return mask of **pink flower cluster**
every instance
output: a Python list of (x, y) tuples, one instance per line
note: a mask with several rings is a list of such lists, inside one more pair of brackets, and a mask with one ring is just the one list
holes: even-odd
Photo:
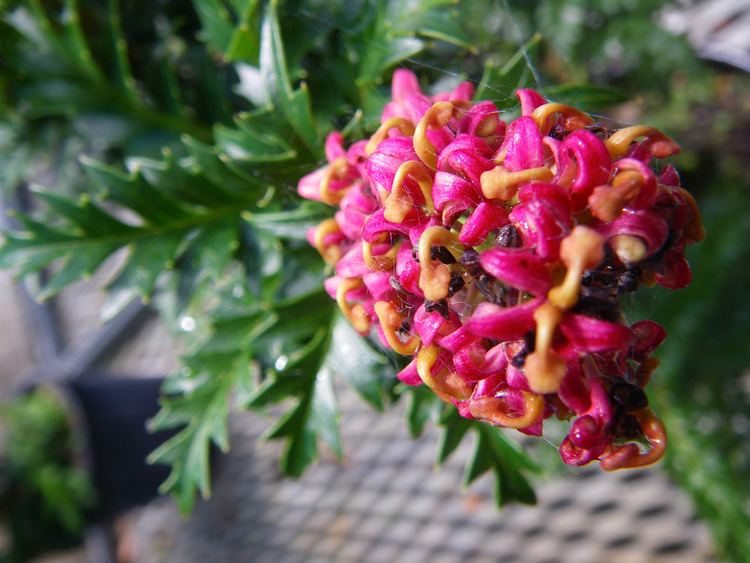
[(325, 145), (328, 164), (299, 180), (299, 194), (337, 207), (336, 214), (307, 233), (310, 242), (336, 271), (324, 286), (359, 333), (367, 336), (374, 328), (383, 346), (413, 359), (397, 376), (407, 385), (428, 385), (441, 399), (456, 406), (462, 416), (540, 436), (544, 419), (554, 416), (572, 423), (559, 451), (566, 464), (582, 465), (598, 459), (605, 470), (649, 464), (661, 458), (666, 444), (665, 428), (649, 408), (643, 390), (658, 362), (650, 356), (666, 336), (663, 328), (653, 321), (626, 323), (619, 305), (620, 297), (642, 284), (681, 288), (691, 280), (683, 248), (703, 237), (699, 212), (691, 195), (679, 185), (679, 177), (671, 164), (656, 172), (652, 160), (668, 157), (680, 150), (676, 143), (655, 128), (639, 125), (611, 131), (597, 125), (589, 115), (570, 106), (549, 102), (534, 90), (517, 90), (522, 115), (506, 124), (492, 101), (472, 102), (473, 88), (469, 82), (432, 97), (423, 94), (414, 73), (398, 69), (393, 76), (392, 101), (385, 106), (379, 129), (368, 139), (344, 148), (341, 133), (330, 133)]

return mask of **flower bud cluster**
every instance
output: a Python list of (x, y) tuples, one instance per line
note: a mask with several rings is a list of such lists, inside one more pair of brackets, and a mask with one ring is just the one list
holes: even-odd
[(650, 464), (660, 458), (667, 442), (664, 427), (650, 409), (643, 389), (658, 363), (651, 355), (666, 336), (662, 327), (650, 320), (628, 325), (620, 309), (620, 298), (642, 284), (678, 288), (690, 283), (690, 270), (684, 256), (685, 245), (701, 240), (703, 233), (698, 208), (671, 165), (658, 168), (654, 161), (676, 154), (679, 145), (658, 130), (639, 125), (611, 131), (597, 125), (590, 115), (570, 106), (549, 102), (532, 89), (517, 90), (522, 115), (506, 124), (492, 101), (472, 102), (473, 88), (469, 82), (432, 97), (423, 94), (413, 73), (398, 69), (393, 76), (392, 99), (385, 107), (379, 128), (369, 139), (344, 147), (341, 133), (330, 133), (326, 142), (327, 164), (299, 180), (299, 194), (335, 206), (336, 214), (307, 233), (309, 241), (336, 272), (324, 286), (358, 332), (367, 336), (374, 330), (383, 346), (412, 359), (397, 377), (408, 385), (426, 385), (466, 417), (540, 436), (544, 420), (553, 416), (571, 423), (559, 450), (566, 464), (583, 465), (597, 459), (606, 470)]

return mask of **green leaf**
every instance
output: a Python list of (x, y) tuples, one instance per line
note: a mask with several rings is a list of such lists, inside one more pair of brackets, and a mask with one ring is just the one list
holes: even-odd
[(588, 84), (568, 84), (564, 85), (543, 88), (539, 91), (549, 100), (575, 106), (586, 111), (593, 111), (600, 110), (619, 103), (626, 101), (628, 97), (611, 89)]
[[(26, 231), (5, 234), (6, 241), (0, 248), (0, 266), (14, 268), (23, 276), (40, 270), (57, 261), (61, 264), (41, 293), (41, 298), (49, 297), (76, 280), (89, 276), (107, 257), (123, 247), (130, 246), (130, 253), (116, 278), (109, 286), (110, 294), (103, 316), (110, 318), (136, 297), (149, 298), (161, 273), (177, 265), (186, 277), (197, 269), (215, 270), (213, 276), (219, 276), (239, 246), (239, 214), (244, 209), (252, 209), (258, 201), (254, 185), (246, 185), (242, 191), (218, 185), (204, 175), (191, 159), (178, 160), (170, 155), (165, 162), (141, 159), (131, 161), (135, 171), (128, 175), (116, 169), (88, 159), (82, 159), (85, 169), (93, 181), (100, 183), (99, 200), (139, 215), (142, 221), (138, 226), (126, 224), (85, 196), (76, 200), (42, 189), (34, 191), (66, 225), (53, 228), (23, 214), (16, 215)], [(183, 253), (187, 260), (179, 261)], [(201, 275), (194, 275), (196, 283)]]
[(201, 21), (201, 39), (207, 43), (211, 48), (222, 54), (227, 61), (253, 61), (257, 59), (259, 46), (259, 36), (254, 20), (260, 2), (253, 0), (231, 3), (218, 0), (194, 0), (193, 5)]
[(331, 347), (325, 364), (348, 384), (369, 404), (378, 411), (383, 411), (385, 398), (383, 379), (396, 377), (389, 363), (387, 356), (375, 348), (371, 342), (357, 333), (351, 325), (341, 314), (337, 312), (333, 324), (332, 338), (335, 345)]
[[(410, 19), (408, 28), (423, 37), (436, 39), (474, 52), (475, 48), (471, 44), (469, 39), (460, 24), (460, 10), (451, 0), (445, 3), (448, 9), (438, 6), (433, 6)], [(395, 22), (397, 27), (403, 20), (399, 19)]]
[(162, 400), (162, 409), (151, 422), (151, 427), (156, 430), (180, 427), (179, 433), (150, 455), (149, 462), (172, 465), (170, 477), (162, 486), (162, 492), (174, 492), (183, 513), (190, 512), (197, 488), (206, 499), (210, 494), (209, 450), (211, 442), (225, 451), (229, 448), (226, 422), (228, 414), (229, 398), (234, 389), (240, 387), (246, 394), (252, 386), (249, 380), (251, 374), (250, 363), (252, 351), (259, 336), (276, 322), (275, 316), (259, 312), (227, 322), (216, 323), (211, 338), (185, 359), (186, 369), (167, 383), (173, 394)]
[(531, 460), (515, 443), (505, 437), (502, 430), (479, 421), (464, 419), (457, 412), (455, 408), (446, 407), (440, 420), (440, 425), (443, 430), (438, 447), (438, 464), (442, 464), (457, 448), (468, 432), (472, 429), (475, 436), (472, 450), (466, 462), (463, 478), (463, 486), (467, 487), (478, 478), (489, 472), (493, 474), (495, 482), (495, 497), (498, 507), (513, 501), (533, 505), (536, 501), (535, 493), (525, 474), (529, 472), (538, 472), (539, 468)]
[(92, 203), (88, 197), (84, 196), (76, 203), (65, 197), (39, 187), (34, 187), (34, 194), (59, 216), (64, 217), (70, 225), (83, 235), (98, 236), (109, 234), (120, 235), (131, 233), (133, 229), (115, 218)]
[(491, 59), (486, 63), (483, 75), (477, 88), (474, 97), (475, 101), (484, 100), (492, 100), (500, 110), (509, 109), (519, 106), (515, 94), (516, 89), (537, 86), (537, 80), (538, 72), (532, 64), (533, 54), (541, 40), (540, 34), (535, 34), (510, 57), (503, 65), (498, 67)]
[(445, 408), (441, 417), (441, 422), (442, 430), (438, 444), (437, 464), (443, 464), (460, 444), (472, 426), (471, 422), (461, 417), (458, 413), (457, 409), (449, 408)]
[(305, 201), (293, 210), (273, 212), (261, 212), (245, 215), (245, 219), (256, 228), (279, 238), (306, 241), (306, 233), (309, 228), (316, 226), (324, 219), (330, 216), (330, 209), (316, 202)]
[(311, 153), (317, 155), (321, 153), (321, 147), (318, 130), (312, 112), (309, 91), (304, 83), (295, 91), (292, 87), (287, 66), (277, 13), (277, 0), (272, 0), (267, 6), (263, 21), (261, 32), (260, 57), (260, 70), (270, 98), (281, 110), (286, 116), (297, 134)]
[(419, 438), (423, 433), (426, 424), (431, 418), (435, 410), (437, 403), (436, 397), (432, 391), (425, 386), (419, 386), (417, 387), (408, 387), (406, 391), (407, 395), (406, 416), (407, 424), (410, 435), (415, 439)]
[(81, 161), (85, 171), (91, 180), (100, 187), (98, 198), (103, 201), (111, 201), (131, 210), (139, 215), (146, 224), (160, 224), (166, 222), (190, 217), (191, 212), (177, 201), (158, 190), (137, 172), (127, 174), (117, 169), (84, 156)]
[(211, 442), (226, 452), (229, 448), (227, 425), (229, 395), (237, 382), (249, 376), (248, 365), (241, 355), (237, 355), (229, 367), (212, 373), (195, 389), (176, 397), (168, 397), (162, 400), (162, 410), (151, 422), (151, 429), (156, 430), (170, 429), (184, 425), (180, 431), (151, 454), (148, 459), (149, 463), (161, 463), (173, 466), (170, 475), (160, 490), (164, 493), (173, 491), (181, 511), (186, 514), (192, 509), (196, 487), (206, 499), (211, 496), (209, 458)]
[(343, 450), (339, 426), (341, 416), (334, 389), (332, 374), (328, 368), (324, 367), (319, 371), (315, 381), (315, 387), (313, 391), (310, 418), (310, 426), (335, 455), (339, 460), (343, 459)]
[(255, 395), (251, 397), (248, 404), (255, 407), (280, 401), (291, 395), (296, 396), (298, 400), (297, 404), (278, 420), (264, 435), (264, 439), (287, 439), (281, 462), (281, 471), (291, 476), (299, 476), (309, 464), (317, 458), (317, 437), (321, 438), (339, 458), (343, 455), (338, 424), (339, 413), (331, 381), (331, 372), (324, 364), (331, 345), (329, 327), (318, 331), (312, 339), (300, 349), (295, 351), (286, 364), (270, 381), (260, 387)]
[(240, 124), (243, 130), (230, 129), (220, 125), (215, 129), (215, 133), (218, 147), (232, 159), (258, 164), (271, 164), (295, 158), (296, 152), (284, 141), (268, 133), (263, 133), (253, 128), (250, 123), (245, 122)]
[[(178, 231), (158, 237), (147, 237), (137, 241), (133, 244), (127, 259), (117, 276), (107, 287), (110, 294), (109, 303), (123, 305), (123, 295), (136, 293), (145, 299), (149, 298), (154, 288), (158, 275), (172, 264), (177, 250), (185, 234)], [(118, 306), (108, 305), (104, 307), (109, 311), (107, 318), (120, 311)]]
[(51, 277), (37, 297), (42, 301), (54, 295), (72, 283), (82, 278), (90, 277), (107, 258), (117, 249), (117, 245), (108, 245), (104, 244), (92, 248), (85, 252), (71, 253), (67, 255), (60, 267)]

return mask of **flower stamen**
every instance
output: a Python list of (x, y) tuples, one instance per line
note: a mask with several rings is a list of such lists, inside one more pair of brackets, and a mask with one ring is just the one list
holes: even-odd
[(590, 115), (581, 111), (574, 107), (559, 103), (547, 103), (538, 107), (531, 113), (531, 117), (536, 123), (539, 128), (542, 135), (548, 135), (554, 125), (554, 121), (553, 117), (560, 116), (563, 118), (562, 125), (566, 132), (582, 129), (593, 124), (594, 122)]
[(346, 296), (349, 291), (355, 290), (360, 288), (364, 285), (361, 278), (348, 278), (343, 280), (337, 288), (336, 297), (337, 303), (345, 317), (349, 320), (353, 327), (361, 334), (367, 334), (370, 330), (370, 319), (361, 303), (350, 305)]
[(542, 394), (557, 392), (567, 370), (565, 360), (552, 350), (552, 345), (556, 329), (563, 317), (563, 311), (552, 303), (546, 301), (534, 311), (534, 319), (536, 323), (536, 335), (535, 350), (527, 356), (524, 365), (524, 372), (532, 391)]
[(581, 278), (585, 271), (594, 268), (604, 259), (604, 237), (592, 229), (584, 226), (578, 225), (571, 232), (562, 242), (560, 248), (560, 257), (567, 269), (563, 283), (551, 289), (548, 294), (548, 299), (554, 304), (562, 309), (569, 309), (577, 303), (580, 289)]
[(386, 139), (390, 130), (396, 128), (405, 136), (412, 136), (414, 133), (414, 126), (410, 121), (402, 117), (391, 117), (384, 122), (375, 132), (370, 138), (364, 148), (365, 156), (369, 157), (377, 148), (382, 141)]
[(325, 240), (327, 236), (341, 232), (341, 228), (335, 220), (331, 218), (321, 222), (315, 230), (314, 237), (314, 245), (326, 263), (330, 265), (334, 265), (340, 260), (343, 255), (342, 250), (338, 244), (326, 245)]
[(427, 131), (431, 128), (438, 128), (446, 126), (449, 122), (453, 115), (454, 109), (453, 103), (446, 101), (441, 101), (433, 104), (427, 111), (417, 125), (414, 132), (413, 141), (413, 146), (416, 153), (425, 165), (435, 171), (437, 163), (437, 155), (435, 147), (427, 138)]
[(649, 449), (642, 453), (638, 446), (632, 443), (622, 446), (610, 446), (601, 458), (601, 468), (607, 471), (619, 469), (640, 467), (652, 464), (661, 459), (665, 451), (667, 440), (666, 430), (660, 419), (648, 408), (643, 408), (632, 413), (641, 428), (644, 436), (649, 444)]
[(383, 333), (388, 343), (395, 352), (402, 355), (411, 355), (415, 353), (420, 343), (419, 337), (412, 333), (405, 342), (400, 339), (397, 332), (401, 327), (403, 323), (403, 318), (395, 309), (394, 304), (384, 301), (379, 301), (374, 304), (374, 309), (383, 330)]
[(330, 164), (326, 169), (321, 181), (320, 190), (320, 200), (330, 205), (336, 205), (340, 203), (346, 193), (347, 189), (338, 190), (334, 192), (330, 189), (332, 181), (343, 179), (349, 169), (348, 163), (345, 157), (339, 157)]
[(404, 188), (404, 183), (409, 175), (417, 182), (423, 195), (427, 212), (432, 215), (435, 211), (432, 196), (432, 188), (433, 180), (426, 166), (420, 162), (412, 160), (404, 162), (400, 165), (395, 174), (391, 191), (384, 203), (384, 216), (386, 220), (396, 223), (402, 223), (409, 211), (414, 207), (414, 203)]
[(619, 158), (625, 155), (631, 144), (639, 138), (646, 137), (650, 152), (657, 158), (666, 158), (679, 152), (679, 146), (669, 137), (654, 127), (643, 125), (635, 125), (618, 130), (614, 133), (606, 140), (605, 145), (613, 159)]
[(425, 230), (420, 237), (418, 247), (418, 254), (420, 265), (419, 287), (424, 293), (427, 300), (438, 301), (448, 296), (451, 277), (450, 267), (438, 260), (432, 260), (432, 246), (445, 246), (456, 259), (463, 253), (463, 248), (455, 234), (440, 226), (434, 226)]
[(542, 418), (544, 407), (544, 399), (542, 395), (526, 391), (518, 391), (523, 399), (523, 414), (513, 417), (509, 412), (508, 406), (502, 392), (498, 395), (490, 397), (480, 397), (469, 401), (469, 408), (471, 413), (475, 418), (489, 422), (496, 426), (518, 429), (529, 427), (537, 422)]
[(471, 386), (456, 374), (445, 370), (441, 373), (433, 373), (433, 368), (438, 358), (440, 347), (433, 345), (422, 347), (417, 355), (417, 371), (423, 382), (435, 392), (443, 400), (450, 403), (451, 399), (460, 400), (466, 400), (471, 394)]
[(480, 182), (481, 190), (484, 196), (489, 199), (498, 199), (504, 201), (509, 201), (513, 199), (521, 185), (527, 183), (534, 181), (548, 181), (552, 179), (554, 174), (550, 168), (546, 167), (538, 167), (512, 172), (502, 166), (498, 166), (483, 173), (480, 178)]

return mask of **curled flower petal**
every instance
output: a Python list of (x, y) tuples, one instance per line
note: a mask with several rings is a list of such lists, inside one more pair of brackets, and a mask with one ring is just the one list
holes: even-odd
[(476, 187), (464, 179), (451, 173), (438, 171), (435, 175), (433, 187), (433, 198), (436, 211), (442, 212), (445, 207), (448, 203), (458, 203), (460, 207), (464, 210), (474, 207), (481, 201), (481, 195)]
[(521, 339), (525, 333), (533, 329), (535, 325), (533, 315), (537, 305), (536, 300), (525, 304), (504, 308), (487, 302), (479, 304), (470, 318), (465, 324), (469, 331), (475, 335), (501, 341)]
[(498, 109), (491, 101), (484, 101), (476, 104), (467, 111), (459, 122), (458, 129), (459, 133), (466, 134), (472, 138), (480, 138), (485, 139), (489, 138), (502, 139), (506, 129), (506, 124), (500, 118)]
[(455, 324), (448, 318), (447, 320), (441, 313), (433, 311), (429, 312), (426, 310), (425, 305), (421, 305), (414, 314), (413, 325), (413, 329), (419, 336), (424, 346), (430, 346), (438, 335), (447, 327), (454, 330)]
[(453, 363), (456, 371), (468, 381), (477, 381), (483, 379), (492, 375), (504, 372), (507, 364), (507, 360), (502, 345), (498, 345), (487, 351), (478, 341), (474, 341), (458, 350), (453, 357)]
[(416, 365), (418, 360), (414, 359), (405, 367), (397, 373), (397, 378), (402, 382), (408, 385), (413, 386), (419, 386), (424, 384), (418, 373)]
[(326, 172), (324, 167), (306, 175), (299, 181), (297, 190), (300, 196), (306, 199), (321, 201), (320, 186), (324, 175)]
[(542, 137), (536, 124), (531, 117), (525, 116), (510, 123), (508, 127), (505, 139), (495, 159), (504, 154), (503, 163), (512, 172), (540, 167), (544, 166), (544, 153)]
[(517, 229), (523, 240), (526, 247), (534, 249), (537, 255), (549, 261), (559, 258), (560, 245), (564, 237), (569, 233), (572, 222), (572, 218), (568, 209), (561, 205), (557, 201), (546, 198), (535, 198), (516, 205), (509, 215), (509, 218)]
[(519, 429), (531, 426), (540, 421), (543, 413), (544, 403), (543, 397), (537, 394), (507, 387), (497, 390), (493, 396), (473, 399), (469, 402), (470, 412), (475, 418), (486, 421), (494, 425)]
[(652, 127), (641, 125), (636, 125), (619, 130), (612, 134), (606, 141), (606, 146), (612, 158), (617, 158), (624, 155), (632, 143), (639, 138), (644, 138), (641, 145), (657, 158), (666, 158), (679, 152), (679, 146), (671, 139), (656, 129)]
[(558, 395), (563, 404), (577, 414), (581, 414), (588, 410), (591, 406), (591, 399), (588, 388), (585, 382), (577, 362), (569, 362), (568, 369), (558, 391)]
[(561, 331), (577, 350), (583, 352), (600, 352), (616, 350), (620, 350), (627, 347), (632, 337), (632, 333), (628, 327), (579, 314), (570, 314), (565, 316), (560, 325)]
[(663, 246), (668, 236), (668, 228), (666, 222), (657, 214), (649, 209), (632, 212), (626, 212), (610, 223), (604, 224), (598, 228), (608, 241), (618, 257), (626, 264), (635, 264), (654, 254)]
[(530, 116), (536, 108), (547, 103), (546, 99), (533, 89), (518, 89), (515, 93), (521, 104), (521, 112), (522, 116)]
[(555, 181), (559, 184), (569, 187), (572, 199), (577, 210), (584, 207), (592, 189), (608, 181), (611, 169), (611, 163), (607, 149), (599, 138), (588, 130), (577, 130), (568, 135), (560, 145), (558, 171)]
[(640, 467), (654, 463), (663, 456), (666, 446), (666, 431), (662, 422), (648, 409), (643, 409), (635, 413), (635, 416), (649, 445), (648, 451), (642, 452), (636, 444), (628, 444), (621, 446), (612, 447), (601, 457), (601, 467), (608, 471), (624, 468)]
[(509, 223), (507, 210), (502, 206), (487, 202), (481, 202), (474, 210), (467, 219), (459, 235), (459, 241), (465, 245), (476, 246), (482, 243), (491, 231), (501, 228)]
[(659, 347), (666, 337), (666, 332), (664, 328), (656, 322), (649, 320), (642, 320), (631, 325), (631, 331), (633, 335), (633, 341), (632, 343), (634, 356), (640, 359), (646, 357)]
[(552, 285), (552, 278), (542, 259), (527, 251), (515, 249), (501, 249), (497, 248), (485, 251), (481, 255), (480, 262), (485, 271), (507, 284), (518, 289), (529, 292), (535, 295), (545, 295)]
[(325, 151), (327, 162), (332, 162), (341, 157), (345, 157), (347, 153), (344, 148), (343, 141), (343, 135), (337, 131), (333, 131), (327, 135), (325, 143)]

